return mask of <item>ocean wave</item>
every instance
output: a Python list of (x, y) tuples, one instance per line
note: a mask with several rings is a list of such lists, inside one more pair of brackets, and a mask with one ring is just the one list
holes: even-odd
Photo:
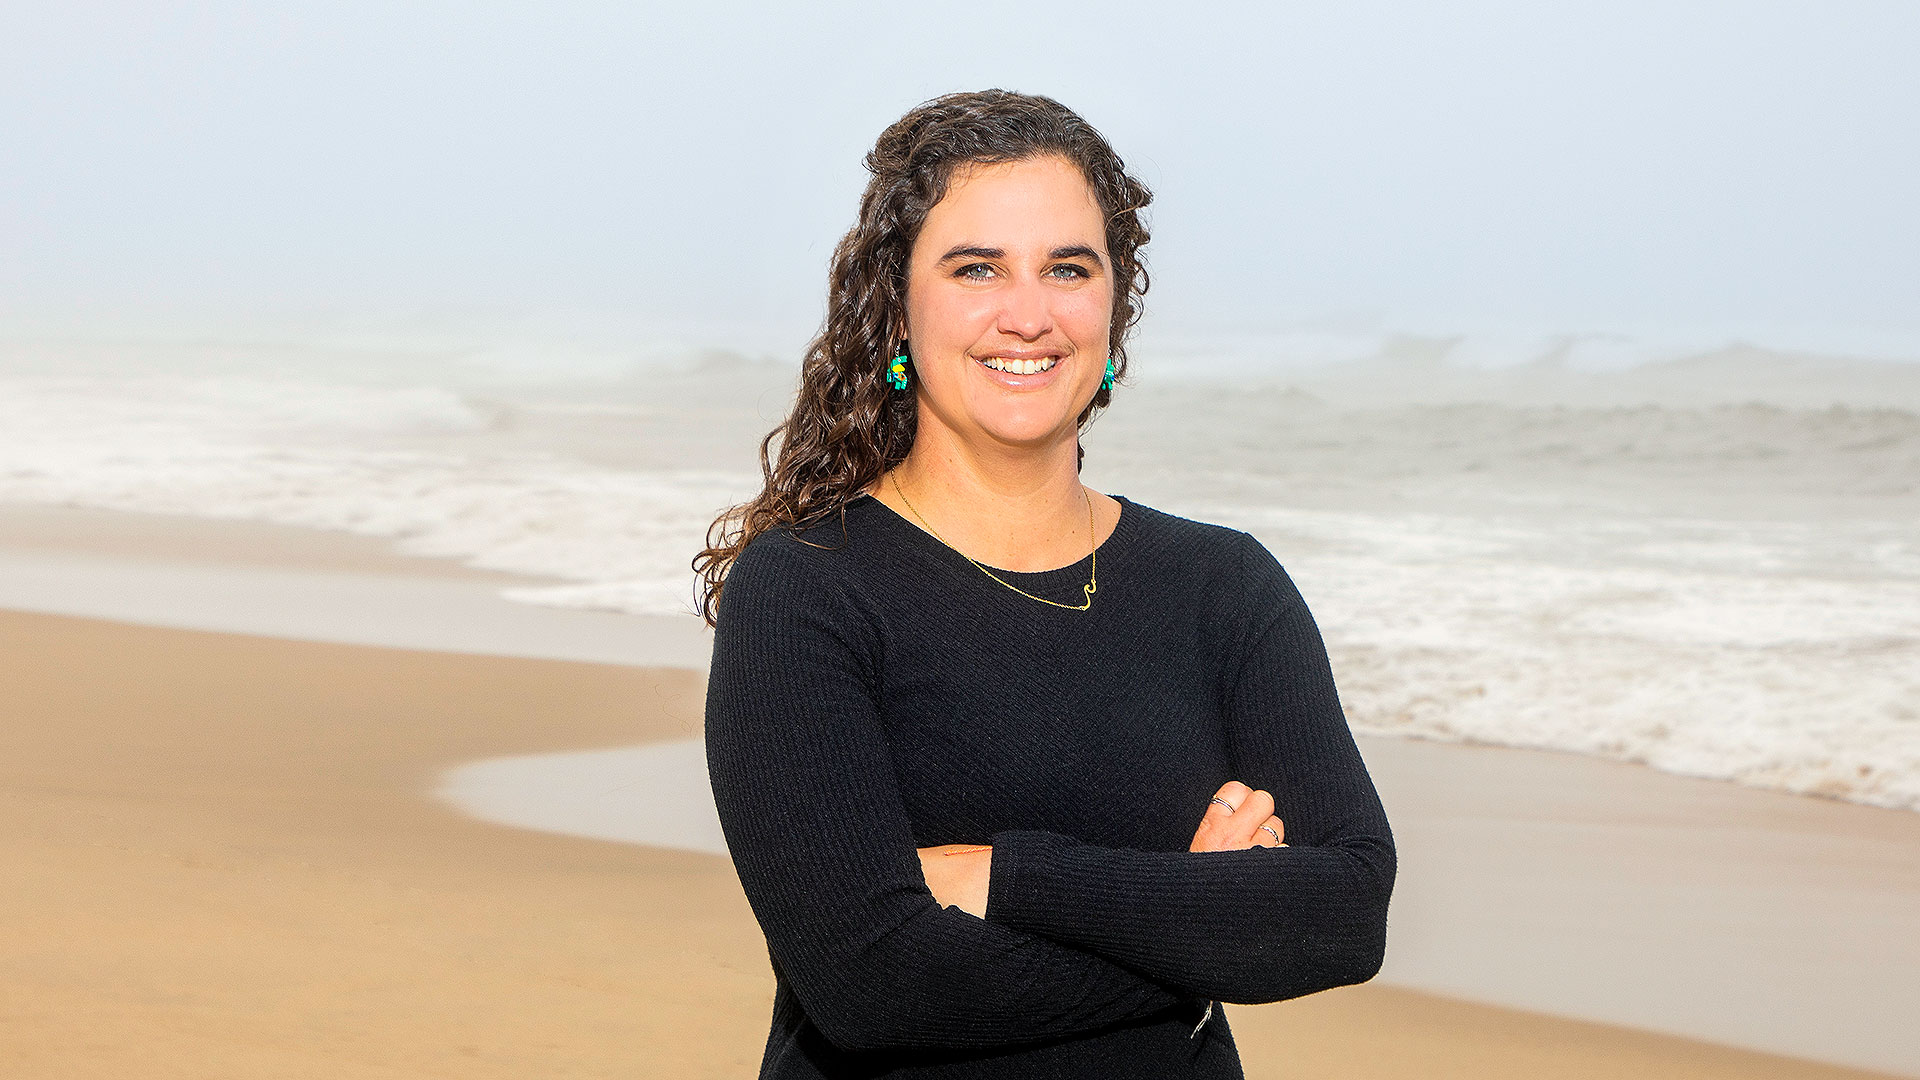
[[(1776, 571), (1760, 571), (1717, 560), (1657, 566), (1594, 557), (1594, 542), (1560, 544), (1580, 531), (1577, 523), (1508, 523), (1487, 528), (1474, 519), (1405, 521), (1373, 514), (1320, 514), (1299, 522), (1287, 514), (1216, 507), (1211, 516), (1247, 525), (1286, 563), (1322, 624), (1350, 718), (1358, 729), (1383, 734), (1576, 751), (1647, 764), (1660, 769), (1902, 809), (1920, 809), (1920, 574), (1818, 577), (1793, 550), (1774, 551)], [(1796, 549), (1805, 536), (1766, 538), (1766, 525), (1747, 525), (1745, 546), (1763, 549)], [(1660, 522), (1643, 522), (1642, 536), (1661, 532)]]
[[(70, 504), (129, 511), (255, 520), (392, 538), (405, 553), (455, 559), (475, 567), (571, 581), (636, 583), (602, 606), (651, 612), (691, 611), (690, 561), (718, 510), (753, 493), (751, 474), (699, 468), (645, 471), (598, 466), (547, 453), (476, 448), (466, 440), (496, 423), (486, 410), (440, 388), (320, 386), (298, 383), (232, 385), (222, 380), (11, 380), (0, 400), (5, 452), (0, 470), (0, 501)], [(518, 599), (581, 604), (578, 592), (532, 589), (516, 593)]]

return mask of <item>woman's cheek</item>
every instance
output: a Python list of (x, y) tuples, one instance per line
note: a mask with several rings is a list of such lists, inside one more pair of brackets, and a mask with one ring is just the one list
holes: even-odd
[(921, 327), (913, 336), (917, 339), (925, 339), (929, 345), (937, 343), (966, 347), (983, 338), (992, 327), (997, 313), (995, 308), (979, 296), (935, 291), (913, 310), (918, 317), (912, 320)]
[(1056, 317), (1081, 347), (1096, 348), (1105, 341), (1109, 332), (1113, 310), (1105, 295), (1091, 289), (1072, 297), (1067, 305), (1059, 309)]

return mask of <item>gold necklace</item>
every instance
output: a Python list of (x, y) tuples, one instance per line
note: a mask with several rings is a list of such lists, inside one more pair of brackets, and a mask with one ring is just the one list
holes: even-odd
[(1087, 498), (1091, 550), (1090, 577), (1089, 583), (1082, 587), (1085, 599), (1081, 605), (1068, 605), (1031, 594), (998, 577), (988, 568), (944, 540), (912, 505), (898, 484), (897, 473), (890, 473), (894, 488), (903, 502), (930, 534), (978, 568), (990, 578), (1015, 592), (1042, 603), (1068, 610), (1089, 611), (1097, 586), (1097, 540), (1095, 535), (1093, 510), (1090, 494)]

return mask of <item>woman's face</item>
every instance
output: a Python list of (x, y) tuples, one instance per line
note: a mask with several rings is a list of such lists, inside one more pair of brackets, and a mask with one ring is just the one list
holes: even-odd
[(919, 392), (921, 435), (931, 421), (970, 443), (1030, 448), (1075, 433), (1077, 417), (1098, 390), (1108, 356), (1114, 291), (1102, 212), (1078, 167), (1051, 155), (1013, 163), (974, 166), (955, 174), (945, 196), (929, 213), (910, 255), (907, 297), (907, 330)]

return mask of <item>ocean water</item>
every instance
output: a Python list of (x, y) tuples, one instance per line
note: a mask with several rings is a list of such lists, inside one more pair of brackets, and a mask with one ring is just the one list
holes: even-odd
[[(1164, 510), (1253, 531), (1291, 571), (1321, 623), (1352, 724), (1369, 733), (1562, 749), (1642, 762), (1660, 769), (1898, 808), (1920, 809), (1920, 365), (1868, 363), (1734, 346), (1631, 364), (1613, 342), (1604, 364), (1570, 364), (1564, 348), (1523, 364), (1462, 364), (1447, 340), (1380, 339), (1371, 350), (1344, 343), (1335, 363), (1291, 363), (1316, 341), (1271, 342), (1272, 362), (1248, 346), (1215, 371), (1195, 352), (1154, 367), (1152, 351), (1136, 351), (1139, 375), (1086, 435), (1088, 483)], [(0, 347), (0, 500), (270, 521), (394, 538), (404, 550), (554, 579), (507, 595), (523, 602), (658, 614), (693, 610), (692, 558), (716, 512), (758, 490), (757, 442), (785, 410), (794, 369), (717, 353), (625, 361), (458, 352), (17, 344)]]

